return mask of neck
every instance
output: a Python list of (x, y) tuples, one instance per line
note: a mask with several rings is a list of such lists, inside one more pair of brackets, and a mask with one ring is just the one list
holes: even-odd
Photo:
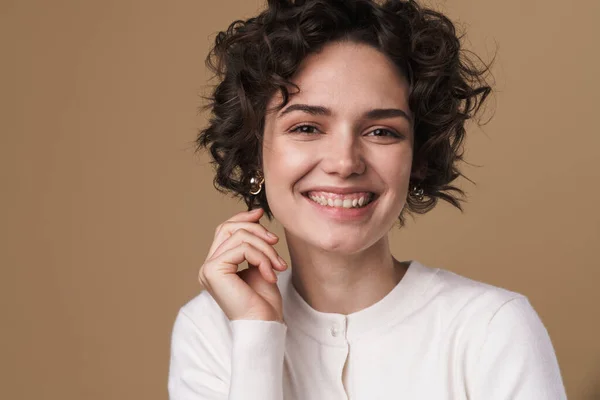
[(407, 263), (402, 263), (394, 259), (389, 249), (389, 243), (387, 235), (370, 247), (354, 254), (342, 254), (324, 251), (298, 239), (285, 232), (292, 263), (292, 282), (296, 290), (305, 301), (314, 309), (321, 312), (347, 314), (359, 311), (372, 305), (379, 301), (393, 289), (403, 277), (408, 267)]

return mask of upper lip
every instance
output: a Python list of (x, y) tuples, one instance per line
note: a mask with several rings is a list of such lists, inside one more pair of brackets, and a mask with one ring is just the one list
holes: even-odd
[(313, 187), (310, 189), (303, 191), (305, 194), (309, 192), (315, 192), (319, 191), (340, 194), (346, 194), (363, 192), (376, 193), (370, 189), (363, 186), (342, 187), (328, 186), (319, 186), (317, 187)]

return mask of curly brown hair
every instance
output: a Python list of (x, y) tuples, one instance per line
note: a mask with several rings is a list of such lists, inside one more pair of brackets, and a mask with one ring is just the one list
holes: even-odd
[(347, 41), (368, 44), (388, 56), (409, 81), (409, 106), (414, 117), (414, 141), (411, 185), (418, 185), (423, 191), (423, 196), (416, 196), (410, 192), (404, 209), (399, 217), (400, 227), (405, 224), (405, 212), (423, 214), (433, 209), (439, 198), (462, 210), (465, 192), (450, 184), (460, 176), (467, 177), (458, 169), (458, 163), (463, 160), (463, 142), (465, 135), (465, 122), (477, 114), (492, 88), (485, 82), (490, 68), (480, 58), (462, 48), (454, 24), (442, 13), (420, 6), (414, 1), (389, 0), (382, 2), (365, 0), (268, 0), (268, 8), (254, 18), (233, 21), (226, 31), (219, 32), (206, 59), (206, 64), (219, 81), (204, 107), (212, 112), (207, 128), (201, 129), (196, 140), (197, 150), (209, 148), (216, 171), (214, 183), (218, 190), (243, 198), (248, 208), (263, 207), (268, 217), (272, 217), (264, 189), (258, 196), (250, 195), (250, 180), (262, 166), (262, 133), (269, 100), (279, 91), (283, 99), (279, 109), (287, 104), (290, 96), (289, 87), (298, 87), (290, 81), (306, 56), (319, 51), (326, 44), (337, 41)]

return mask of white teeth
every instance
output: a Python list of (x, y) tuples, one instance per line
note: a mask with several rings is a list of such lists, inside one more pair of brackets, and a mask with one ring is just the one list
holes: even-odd
[(342, 199), (338, 198), (334, 199), (330, 198), (326, 198), (321, 196), (308, 196), (311, 200), (319, 204), (324, 206), (335, 207), (342, 207), (347, 209), (352, 208), (358, 208), (368, 204), (373, 196), (367, 195), (359, 198), (349, 199)]

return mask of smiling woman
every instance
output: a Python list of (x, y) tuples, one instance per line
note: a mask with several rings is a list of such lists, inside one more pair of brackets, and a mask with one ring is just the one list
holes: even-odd
[[(409, 108), (409, 84), (385, 54), (369, 45), (346, 40), (329, 43), (319, 51), (306, 57), (292, 80), (299, 90), (292, 95), (288, 105), (278, 113), (268, 112), (264, 123), (262, 165), (266, 183), (266, 199), (271, 211), (285, 228), (287, 241), (294, 253), (309, 246), (323, 250), (354, 254), (372, 249), (376, 242), (387, 242), (386, 234), (400, 215), (405, 202), (411, 170), (414, 137)], [(274, 96), (267, 108), (274, 110), (281, 101), (281, 96)], [(353, 201), (363, 198), (363, 206), (351, 208)], [(322, 199), (321, 204), (310, 199)], [(306, 128), (296, 132), (297, 127)]]
[[(237, 21), (218, 35), (208, 61), (220, 79), (210, 102), (211, 120), (198, 136), (198, 147), (210, 149), (216, 168), (215, 185), (243, 197), (250, 211), (237, 214), (217, 228), (213, 243), (198, 275), (204, 291), (180, 309), (173, 329), (169, 385), (171, 399), (392, 399), (566, 399), (557, 360), (547, 331), (525, 296), (413, 261), (398, 261), (391, 255), (388, 233), (398, 219), (402, 228), (406, 212), (425, 213), (441, 198), (459, 208), (461, 191), (450, 184), (460, 175), (465, 120), (473, 118), (491, 90), (484, 78), (487, 69), (466, 58), (452, 24), (445, 16), (409, 1), (270, 1), (265, 12), (246, 21)], [(278, 238), (258, 223), (264, 213), (282, 224), (291, 258), (291, 269), (273, 248)], [(237, 271), (245, 260), (250, 268)]]

